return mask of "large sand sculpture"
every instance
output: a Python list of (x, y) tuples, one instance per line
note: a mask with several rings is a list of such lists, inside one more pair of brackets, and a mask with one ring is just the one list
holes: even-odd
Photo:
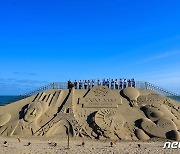
[(104, 86), (95, 86), (90, 90), (78, 90), (72, 89), (71, 91), (67, 90), (54, 90), (46, 91), (17, 102), (4, 106), (0, 107), (0, 136), (17, 136), (21, 137), (40, 136), (50, 137), (57, 136), (64, 138), (68, 135), (72, 137), (85, 137), (95, 139), (104, 140), (108, 139), (115, 140), (148, 140), (154, 137), (176, 140), (180, 140), (180, 105), (178, 102), (149, 90), (140, 90), (130, 87), (126, 88), (123, 90), (111, 90)]

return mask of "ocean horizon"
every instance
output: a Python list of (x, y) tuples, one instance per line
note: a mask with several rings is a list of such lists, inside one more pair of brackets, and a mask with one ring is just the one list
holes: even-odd
[(17, 100), (19, 97), (18, 95), (0, 95), (0, 106), (3, 106), (11, 103)]

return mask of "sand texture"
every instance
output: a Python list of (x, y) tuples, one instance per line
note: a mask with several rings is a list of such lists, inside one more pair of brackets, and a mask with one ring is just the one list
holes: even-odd
[[(8, 140), (9, 148), (3, 147), (2, 142), (1, 145), (4, 152), (14, 146), (14, 150), (20, 151), (18, 146), (22, 146), (24, 151), (29, 150), (29, 146), (24, 146), (28, 139), (16, 144), (16, 138), (26, 138), (31, 137), (32, 147), (42, 150), (41, 146), (46, 145), (47, 151), (62, 149), (62, 151), (66, 152), (65, 148), (66, 140), (63, 142), (63, 138), (71, 137), (73, 147), (80, 153), (95, 152), (90, 145), (91, 141), (96, 147), (97, 152), (102, 153), (108, 150), (106, 146), (108, 141), (118, 142), (123, 141), (126, 143), (118, 143), (115, 149), (110, 149), (114, 152), (121, 152), (123, 153), (132, 149), (141, 150), (146, 147), (148, 151), (149, 146), (156, 146), (155, 150), (162, 150), (162, 143), (158, 142), (157, 145), (149, 142), (153, 139), (168, 139), (178, 141), (180, 140), (180, 105), (178, 102), (149, 90), (140, 90), (130, 87), (120, 90), (111, 90), (104, 86), (95, 86), (90, 90), (51, 90), (42, 92), (36, 95), (5, 106), (0, 106), (0, 135), (1, 141)], [(45, 141), (52, 137), (58, 140), (59, 139), (57, 147), (53, 148)], [(74, 141), (77, 139), (88, 140), (88, 146), (83, 150), (82, 146), (77, 146), (78, 142)], [(142, 146), (141, 148), (137, 148), (137, 142), (141, 142)], [(129, 143), (133, 146), (128, 147)], [(122, 152), (122, 147), (124, 148), (124, 151)]]
[[(163, 149), (163, 147), (164, 141), (152, 141), (144, 142), (140, 141), (134, 142), (131, 141), (127, 142), (119, 142), (115, 144), (111, 147), (110, 142), (106, 142), (102, 141), (101, 142), (92, 140), (82, 140), (80, 139), (74, 140), (70, 138), (70, 143), (68, 149), (67, 139), (43, 139), (36, 139), (38, 138), (32, 139), (28, 138), (22, 139), (20, 137), (20, 142), (15, 138), (0, 138), (0, 153), (3, 154), (53, 154), (51, 153), (58, 154), (152, 154), (150, 153), (159, 154), (177, 154), (179, 153), (179, 149)], [(84, 145), (81, 144), (84, 142)], [(3, 143), (5, 142), (6, 144)]]

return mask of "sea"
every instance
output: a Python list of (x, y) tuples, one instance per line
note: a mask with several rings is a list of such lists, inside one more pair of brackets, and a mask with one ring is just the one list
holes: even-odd
[(4, 96), (0, 95), (0, 106), (3, 106), (11, 103), (15, 101), (20, 97), (18, 96)]
[[(19, 96), (4, 96), (0, 95), (0, 106), (3, 106), (9, 104), (18, 100), (19, 98)], [(177, 101), (179, 101), (180, 104), (180, 97), (170, 97), (173, 99)]]

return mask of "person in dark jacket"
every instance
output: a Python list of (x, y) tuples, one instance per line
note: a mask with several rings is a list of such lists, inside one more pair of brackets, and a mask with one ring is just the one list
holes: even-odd
[(68, 89), (70, 89), (71, 85), (71, 81), (69, 79), (68, 81)]
[(129, 87), (131, 87), (131, 83), (130, 79), (127, 80), (128, 86)]
[(109, 81), (108, 78), (105, 84), (109, 89)]
[(121, 78), (120, 80), (119, 89), (122, 89), (123, 82)]
[(75, 89), (77, 89), (77, 81), (75, 79), (74, 84)]
[(106, 82), (104, 78), (102, 84), (104, 87), (106, 84)]
[(133, 77), (131, 80), (131, 83), (132, 87), (136, 88), (135, 87), (135, 81)]

